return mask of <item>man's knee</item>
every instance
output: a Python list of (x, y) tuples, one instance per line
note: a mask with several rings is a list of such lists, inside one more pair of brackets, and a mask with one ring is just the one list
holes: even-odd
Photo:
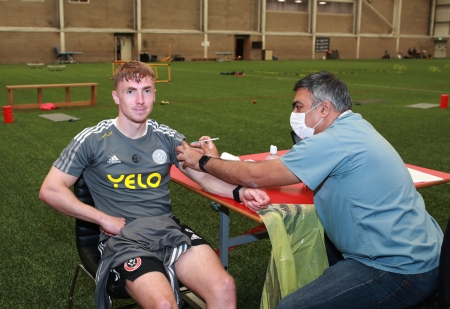
[(225, 275), (219, 276), (218, 280), (215, 281), (215, 291), (217, 291), (217, 293), (232, 293), (234, 294), (236, 289), (235, 284), (233, 277), (227, 273), (223, 274)]
[(235, 282), (233, 278), (227, 273), (223, 275), (215, 277), (218, 278), (214, 282), (209, 288), (210, 294), (203, 296), (207, 304), (207, 307), (212, 307), (223, 308), (236, 309), (236, 291)]
[[(148, 308), (163, 309), (175, 309), (169, 301), (165, 299), (161, 300), (159, 300), (153, 305), (155, 306), (149, 306)], [(142, 307), (141, 305), (141, 308), (146, 308), (148, 307)]]

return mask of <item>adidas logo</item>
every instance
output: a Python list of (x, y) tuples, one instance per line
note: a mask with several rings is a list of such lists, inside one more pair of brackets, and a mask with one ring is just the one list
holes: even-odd
[(107, 162), (109, 164), (117, 164), (122, 162), (120, 161), (115, 155), (111, 157)]
[(203, 239), (201, 237), (195, 234), (194, 233), (191, 237), (191, 240), (199, 239)]

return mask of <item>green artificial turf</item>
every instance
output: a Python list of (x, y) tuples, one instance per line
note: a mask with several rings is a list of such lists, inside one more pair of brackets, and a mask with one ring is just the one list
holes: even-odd
[[(405, 162), (450, 173), (450, 110), (437, 107), (428, 109), (405, 108), (405, 106), (420, 103), (439, 104), (441, 94), (450, 92), (450, 60), (402, 60), (345, 61), (267, 61), (213, 62), (171, 62), (171, 83), (156, 83), (157, 98), (151, 118), (172, 127), (185, 135), (188, 141), (193, 141), (204, 135), (221, 138), (216, 143), (220, 151), (224, 151), (237, 155), (269, 151), (270, 145), (277, 145), (279, 150), (292, 147), (289, 122), (294, 82), (313, 72), (328, 69), (347, 83), (355, 103), (353, 111), (362, 114), (397, 150)], [(65, 71), (52, 72), (45, 69), (31, 69), (24, 65), (0, 65), (0, 105), (7, 105), (6, 85), (87, 82), (98, 82), (98, 106), (86, 107), (60, 108), (54, 111), (26, 110), (15, 110), (13, 124), (0, 123), (0, 195), (1, 257), (0, 278), (0, 308), (64, 308), (67, 304), (67, 298), (75, 266), (79, 262), (74, 241), (74, 220), (53, 210), (38, 199), (39, 188), (52, 163), (75, 134), (105, 118), (117, 117), (117, 108), (111, 98), (112, 85), (110, 63), (67, 65)], [(230, 252), (229, 272), (236, 279), (239, 309), (253, 309), (258, 307), (268, 259), (270, 254), (270, 241), (265, 240), (240, 246)], [(219, 213), (212, 208), (209, 201), (175, 184), (170, 184), (175, 214), (201, 233), (217, 248), (218, 241)], [(443, 229), (450, 214), (450, 185), (446, 184), (420, 190), (429, 212), (438, 222)], [(76, 292), (75, 308), (93, 308), (94, 283), (82, 276)], [(254, 222), (231, 211), (231, 236), (240, 235), (258, 225)], [(53, 122), (37, 116), (45, 113), (63, 113), (82, 119), (75, 122)], [(33, 103), (37, 101), (36, 91), (14, 91), (15, 104)], [(43, 90), (44, 102), (64, 101), (64, 89)], [(73, 100), (88, 99), (89, 89), (71, 91)], [(244, 71), (245, 76), (224, 75), (220, 72)], [(165, 68), (157, 68), (161, 79), (165, 79)], [(377, 103), (360, 103), (368, 100), (384, 101)], [(161, 101), (169, 101), (167, 105), (160, 105)]]

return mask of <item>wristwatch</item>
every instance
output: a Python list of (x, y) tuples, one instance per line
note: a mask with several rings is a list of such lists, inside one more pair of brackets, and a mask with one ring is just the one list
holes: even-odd
[(236, 202), (241, 203), (242, 203), (242, 200), (240, 199), (240, 195), (239, 193), (241, 188), (244, 188), (240, 185), (236, 187), (233, 191), (233, 198)]
[(200, 158), (199, 162), (199, 166), (202, 171), (207, 173), (207, 171), (204, 167), (210, 159), (212, 157), (205, 155), (204, 155)]

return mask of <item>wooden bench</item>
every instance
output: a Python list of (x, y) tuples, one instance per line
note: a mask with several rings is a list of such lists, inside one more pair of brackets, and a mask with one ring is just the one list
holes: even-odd
[(51, 71), (62, 71), (67, 67), (64, 65), (48, 65), (47, 68)]
[(220, 62), (227, 61), (231, 61), (233, 60), (228, 57), (229, 56), (230, 56), (234, 54), (234, 52), (214, 52), (215, 55), (219, 55), (221, 57), (216, 61)]
[(44, 67), (44, 63), (27, 63), (28, 67), (32, 69), (39, 69)]
[(192, 58), (192, 61), (216, 61), (220, 58)]
[[(98, 83), (72, 83), (70, 84), (52, 84), (30, 85), (12, 85), (6, 86), (8, 93), (8, 104), (14, 109), (26, 109), (39, 108), (42, 103), (42, 88), (65, 88), (65, 101), (53, 103), (56, 107), (79, 106), (97, 105), (97, 89)], [(25, 104), (19, 104), (13, 105), (13, 91), (22, 89), (37, 89), (37, 103)], [(91, 95), (90, 100), (86, 101), (77, 101), (71, 102), (70, 97), (70, 87), (91, 87)]]

